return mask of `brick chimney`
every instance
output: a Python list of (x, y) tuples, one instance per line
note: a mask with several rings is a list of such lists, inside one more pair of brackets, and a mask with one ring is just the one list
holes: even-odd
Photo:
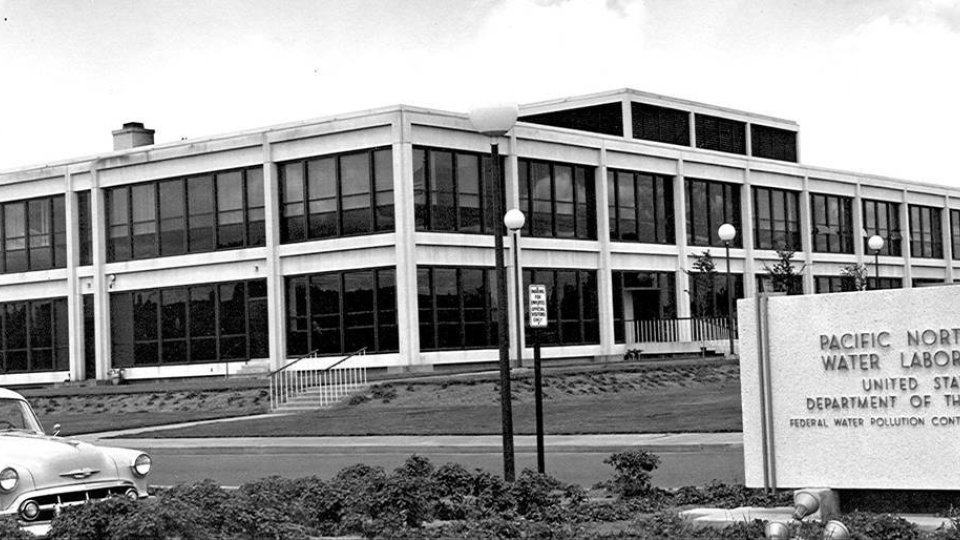
[(123, 124), (121, 129), (112, 131), (114, 150), (123, 150), (141, 146), (150, 145), (154, 145), (154, 136), (155, 130), (145, 128), (143, 123), (137, 122), (129, 122)]

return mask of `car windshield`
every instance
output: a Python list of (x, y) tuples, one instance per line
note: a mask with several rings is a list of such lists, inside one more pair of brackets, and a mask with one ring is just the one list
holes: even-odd
[(26, 402), (18, 399), (0, 398), (0, 433), (16, 431), (42, 434), (42, 429), (32, 410)]

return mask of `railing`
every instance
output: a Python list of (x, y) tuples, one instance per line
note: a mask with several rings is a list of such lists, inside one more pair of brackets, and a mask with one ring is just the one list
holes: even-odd
[[(728, 321), (726, 317), (702, 317), (698, 318), (650, 319), (627, 321), (627, 343), (669, 343), (719, 341), (728, 339)], [(736, 323), (734, 323), (734, 337), (736, 337)]]
[(316, 395), (322, 407), (334, 403), (345, 396), (365, 386), (367, 382), (366, 366), (361, 361), (359, 366), (338, 367), (352, 358), (365, 356), (365, 347), (340, 359), (331, 365), (323, 368), (299, 365), (302, 361), (313, 360), (314, 364), (319, 357), (317, 349), (295, 359), (277, 370), (270, 373), (270, 409), (278, 409), (291, 399), (309, 392)]

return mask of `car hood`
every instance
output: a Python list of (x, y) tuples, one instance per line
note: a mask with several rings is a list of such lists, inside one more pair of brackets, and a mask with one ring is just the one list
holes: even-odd
[(48, 487), (83, 480), (94, 481), (112, 479), (118, 476), (117, 462), (101, 448), (90, 444), (64, 438), (24, 433), (1, 433), (0, 438), (0, 467), (26, 468), (32, 476), (37, 488)]

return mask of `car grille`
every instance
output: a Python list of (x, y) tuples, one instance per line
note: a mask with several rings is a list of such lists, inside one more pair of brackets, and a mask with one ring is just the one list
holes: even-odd
[(90, 501), (106, 499), (112, 496), (124, 496), (125, 492), (133, 486), (127, 485), (118, 485), (109, 487), (72, 491), (43, 495), (35, 497), (31, 497), (27, 499), (37, 502), (40, 507), (40, 514), (35, 521), (50, 521), (64, 507), (80, 505)]

